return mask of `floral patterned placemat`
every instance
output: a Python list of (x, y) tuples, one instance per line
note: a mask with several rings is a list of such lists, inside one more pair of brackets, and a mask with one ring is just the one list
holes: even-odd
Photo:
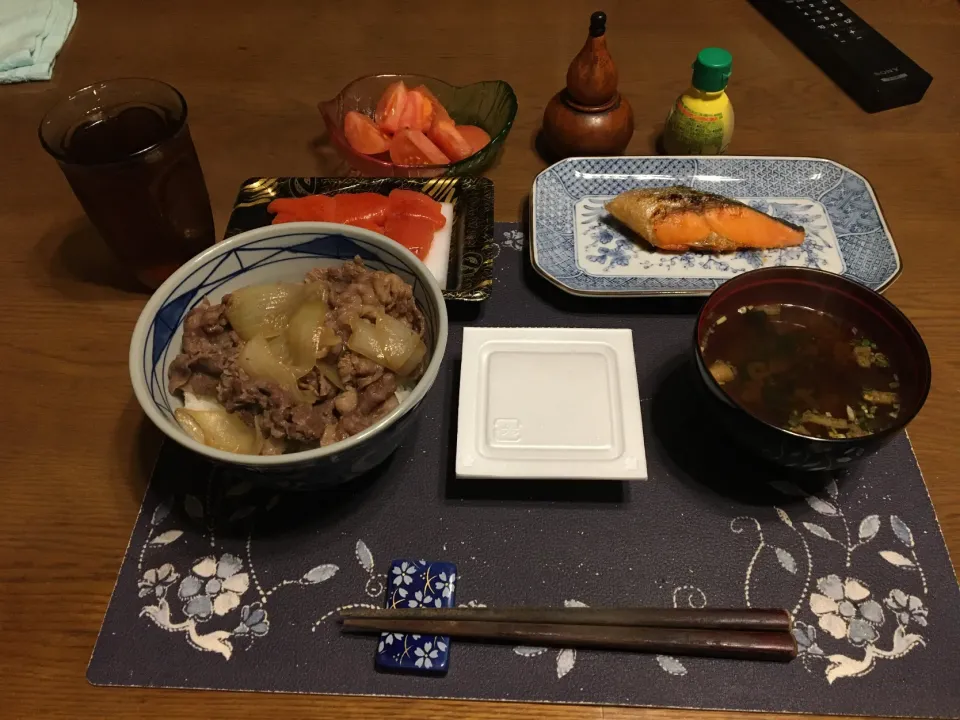
[[(369, 476), (330, 492), (313, 495), (289, 494), (210, 467), (201, 459), (168, 443), (162, 451), (130, 542), (88, 671), (93, 684), (341, 694), (408, 696), (891, 716), (955, 717), (960, 707), (960, 589), (908, 438), (904, 434), (845, 475), (792, 475), (755, 463), (727, 443), (700, 411), (686, 361), (697, 300), (586, 300), (565, 295), (531, 271), (522, 232), (516, 225), (499, 225), (498, 290), (484, 306), (453, 307), (447, 361), (424, 403), (415, 438)], [(490, 325), (632, 327), (643, 407), (650, 480), (638, 483), (458, 481), (452, 476), (461, 327), (472, 323)], [(404, 579), (385, 575), (390, 561), (403, 556), (455, 562), (458, 603), (501, 605), (781, 606), (793, 611), (801, 656), (789, 665), (452, 642), (449, 674), (443, 677), (398, 676), (374, 671), (378, 637), (341, 636), (334, 617), (340, 607), (382, 605), (384, 592)], [(414, 645), (407, 651), (429, 655), (433, 650)]]

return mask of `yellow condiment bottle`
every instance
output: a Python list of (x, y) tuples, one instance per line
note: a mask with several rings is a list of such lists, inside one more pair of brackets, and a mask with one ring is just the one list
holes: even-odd
[(707, 48), (700, 51), (693, 65), (693, 76), (690, 88), (677, 99), (666, 120), (662, 143), (666, 153), (672, 155), (711, 155), (725, 152), (731, 139), (734, 128), (734, 118), (733, 107), (725, 91), (731, 73), (732, 57), (728, 51), (718, 48)]

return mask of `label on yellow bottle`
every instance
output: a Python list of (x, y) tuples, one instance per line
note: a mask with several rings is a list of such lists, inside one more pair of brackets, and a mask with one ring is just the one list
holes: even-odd
[(726, 131), (727, 119), (724, 112), (706, 113), (696, 111), (684, 102), (682, 97), (677, 100), (668, 118), (664, 133), (664, 146), (669, 154), (716, 154), (725, 152), (731, 136)]

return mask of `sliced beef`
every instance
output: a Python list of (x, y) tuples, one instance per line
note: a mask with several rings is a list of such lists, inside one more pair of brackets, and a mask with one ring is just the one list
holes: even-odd
[(413, 330), (422, 336), (425, 328), (424, 318), (416, 303), (413, 293), (412, 287), (395, 274), (375, 270), (371, 278), (375, 292), (389, 315), (402, 320)]
[(170, 391), (174, 392), (186, 388), (197, 394), (211, 394), (211, 378), (215, 383), (223, 371), (232, 365), (242, 344), (238, 335), (230, 328), (223, 304), (211, 305), (205, 297), (185, 316), (181, 352), (171, 364), (168, 376)]
[[(381, 377), (359, 392), (355, 408), (343, 414), (340, 420), (339, 427), (348, 435), (353, 435), (368, 427), (398, 405), (395, 393), (397, 388), (395, 375), (389, 371), (383, 373)], [(390, 403), (386, 410), (382, 410), (383, 406)]]
[(395, 394), (387, 398), (372, 414), (375, 423), (384, 417), (390, 412), (399, 407), (400, 402)]
[(336, 397), (339, 391), (330, 381), (326, 376), (317, 371), (316, 366), (315, 368), (299, 379), (298, 385), (301, 389), (311, 391), (316, 394), (320, 401)]
[(381, 377), (367, 386), (360, 392), (357, 406), (357, 410), (362, 413), (367, 414), (371, 413), (390, 397), (394, 395), (397, 389), (396, 376), (391, 371), (383, 372)]
[(351, 314), (359, 314), (372, 308), (381, 309), (391, 316), (402, 320), (412, 329), (422, 336), (425, 328), (424, 318), (415, 301), (412, 287), (396, 274), (366, 268), (358, 256), (352, 261), (337, 267), (317, 268), (309, 272), (306, 277), (306, 282), (323, 282), (329, 289), (328, 301), (335, 310), (341, 326)]
[(324, 447), (345, 439), (349, 436), (339, 427), (339, 424), (332, 424), (327, 426), (321, 438), (320, 445)]
[(335, 400), (335, 409), (342, 415), (352, 412), (356, 409), (358, 402), (358, 394), (356, 390), (352, 388), (348, 388), (340, 394)]
[(338, 372), (343, 383), (348, 387), (363, 388), (379, 379), (384, 374), (384, 368), (373, 361), (346, 349), (340, 356), (338, 363)]
[(327, 426), (337, 423), (334, 413), (334, 403), (332, 399), (316, 405), (300, 405), (293, 409), (290, 418), (290, 425), (287, 429), (288, 435), (294, 439), (304, 442), (316, 442), (321, 439)]
[(195, 396), (215, 397), (217, 396), (219, 384), (219, 378), (213, 375), (202, 372), (193, 372), (185, 384), (184, 389), (191, 391)]
[(235, 368), (224, 372), (220, 379), (218, 398), (227, 410), (233, 412), (250, 412), (257, 418), (260, 429), (274, 438), (292, 440), (303, 443), (316, 443), (321, 437), (327, 424), (335, 423), (333, 399), (314, 405), (301, 403), (276, 383), (249, 377), (243, 370)]

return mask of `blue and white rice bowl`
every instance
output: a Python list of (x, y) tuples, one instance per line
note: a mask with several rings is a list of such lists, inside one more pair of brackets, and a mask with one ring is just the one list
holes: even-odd
[[(151, 421), (173, 441), (218, 463), (260, 473), (283, 476), (301, 486), (322, 486), (343, 482), (368, 471), (386, 459), (409, 434), (422, 401), (436, 379), (448, 339), (448, 318), (441, 291), (433, 275), (410, 251), (378, 233), (350, 226), (318, 222), (301, 222), (267, 226), (239, 234), (204, 251), (179, 268), (151, 297), (138, 319), (131, 342), (129, 360), (131, 380), (138, 401)], [(310, 269), (340, 265), (359, 256), (368, 267), (395, 273), (410, 285), (425, 320), (425, 340), (430, 356), (425, 372), (395, 410), (369, 428), (333, 445), (294, 453), (271, 456), (242, 455), (214, 449), (191, 439), (174, 418), (174, 411), (183, 405), (182, 399), (168, 390), (168, 368), (181, 349), (184, 317), (205, 297), (215, 304), (227, 293), (255, 284), (302, 281)]]

